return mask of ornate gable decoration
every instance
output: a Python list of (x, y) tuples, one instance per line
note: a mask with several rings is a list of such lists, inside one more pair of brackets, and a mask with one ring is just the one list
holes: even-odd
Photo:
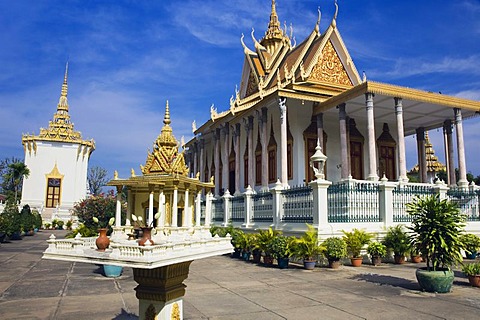
[(186, 165), (183, 152), (179, 153), (178, 150), (178, 143), (173, 134), (172, 128), (170, 126), (171, 121), (170, 117), (168, 101), (167, 100), (163, 127), (153, 146), (153, 151), (148, 153), (148, 154), (145, 166), (141, 167), (143, 175), (152, 174), (179, 174), (184, 176), (188, 176), (188, 168)]
[(353, 85), (331, 41), (329, 39), (324, 47), (320, 56), (317, 63), (313, 69), (308, 80), (338, 84), (351, 86)]

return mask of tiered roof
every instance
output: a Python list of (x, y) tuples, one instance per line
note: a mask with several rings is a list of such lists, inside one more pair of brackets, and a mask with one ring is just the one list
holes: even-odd
[[(69, 108), (67, 96), (68, 92), (68, 61), (65, 69), (64, 80), (62, 86), (61, 93), (57, 107), (57, 111), (53, 116), (53, 120), (49, 121), (49, 128), (40, 128), (40, 132), (39, 136), (27, 134), (23, 135), (22, 140), (23, 147), (30, 151), (33, 149), (36, 153), (36, 141), (49, 141), (73, 143), (78, 143), (78, 144), (90, 147), (88, 152), (92, 152), (95, 148), (95, 143), (93, 139), (89, 140), (83, 140), (80, 131), (74, 131), (74, 125), (71, 121), (69, 113)], [(88, 149), (84, 149), (85, 153)]]

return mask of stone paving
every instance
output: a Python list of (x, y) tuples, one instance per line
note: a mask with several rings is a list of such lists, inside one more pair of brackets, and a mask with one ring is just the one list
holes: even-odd
[[(378, 267), (366, 265), (356, 269), (345, 265), (338, 270), (317, 267), (314, 271), (304, 270), (294, 265), (286, 270), (266, 267), (223, 256), (195, 261), (191, 265), (184, 302), (184, 319), (387, 319), (391, 318), (414, 319), (478, 319), (480, 312), (480, 289), (470, 287), (466, 278), (457, 270), (453, 293), (435, 294), (421, 292), (415, 279), (415, 269), (420, 265), (408, 263), (404, 265), (384, 264)], [(52, 232), (58, 237), (65, 235), (65, 231), (42, 231), (34, 236), (0, 245), (0, 319), (138, 319), (138, 303), (133, 289), (136, 285), (131, 268), (125, 268), (122, 277), (115, 279), (105, 278), (99, 265), (41, 260), (41, 255), (47, 246), (46, 240)]]

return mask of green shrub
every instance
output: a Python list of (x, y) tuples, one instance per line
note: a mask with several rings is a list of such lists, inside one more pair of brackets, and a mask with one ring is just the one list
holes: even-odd
[(408, 251), (409, 253), (410, 245), (410, 240), (407, 233), (404, 230), (403, 225), (397, 225), (388, 228), (387, 232), (383, 240), (383, 244), (387, 247), (388, 250), (393, 251), (395, 255), (400, 256), (405, 256)]
[(470, 254), (477, 253), (477, 252), (480, 248), (480, 237), (477, 236), (473, 234), (465, 234), (460, 236), (460, 240), (463, 244), (466, 251)]
[(322, 243), (323, 249), (324, 247), (323, 253), (326, 258), (330, 261), (334, 261), (338, 260), (347, 256), (347, 246), (343, 238), (337, 237), (329, 237)]
[(4, 231), (9, 238), (15, 233), (21, 231), (21, 217), (17, 206), (12, 202), (8, 202), (2, 214), (0, 214), (0, 231)]
[(478, 262), (476, 263), (466, 264), (462, 266), (462, 270), (466, 276), (473, 276), (480, 275), (480, 263)]
[(343, 238), (347, 246), (347, 250), (354, 259), (360, 257), (360, 253), (363, 247), (368, 244), (371, 240), (373, 236), (365, 231), (354, 228), (351, 232), (347, 232), (343, 230), (342, 231), (344, 235)]
[(66, 235), (66, 238), (73, 238), (78, 234), (79, 234), (83, 237), (94, 237), (98, 235), (97, 230), (97, 228), (95, 227), (90, 228), (81, 223), (77, 226), (79, 227), (74, 230)]
[(377, 241), (370, 243), (367, 248), (367, 253), (372, 257), (383, 257), (386, 255), (387, 251), (387, 249), (385, 245), (379, 242), (375, 242)]

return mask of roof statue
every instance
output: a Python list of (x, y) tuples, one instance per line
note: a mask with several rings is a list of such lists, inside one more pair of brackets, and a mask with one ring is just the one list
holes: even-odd
[(164, 119), (163, 121), (164, 125), (159, 136), (154, 143), (152, 152), (149, 152), (145, 165), (142, 170), (144, 175), (151, 174), (170, 174), (174, 173), (180, 175), (187, 176), (188, 172), (188, 168), (185, 163), (184, 154), (178, 152), (178, 143), (173, 134), (170, 122), (171, 124), (168, 100), (167, 99)]
[(61, 90), (61, 94), (57, 106), (57, 110), (49, 124), (48, 128), (41, 128), (38, 136), (25, 134), (22, 138), (22, 144), (31, 151), (31, 145), (33, 145), (33, 149), (36, 150), (36, 141), (74, 142), (91, 148), (90, 152), (95, 149), (95, 144), (93, 140), (83, 140), (80, 132), (74, 130), (74, 125), (71, 121), (69, 113), (69, 108), (67, 96), (68, 92), (68, 61), (66, 64), (64, 78)]

